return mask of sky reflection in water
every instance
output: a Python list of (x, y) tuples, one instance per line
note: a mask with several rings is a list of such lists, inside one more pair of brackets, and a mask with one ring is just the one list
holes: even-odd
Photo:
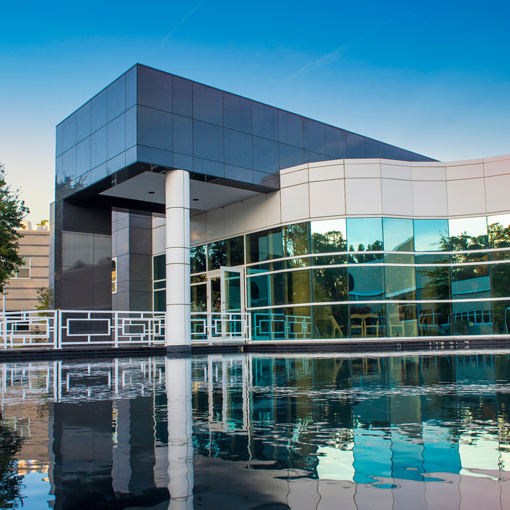
[(23, 499), (24, 508), (87, 509), (234, 509), (245, 510), (321, 509), (499, 509), (510, 508), (510, 464), (510, 354), (485, 352), (457, 355), (364, 356), (214, 355), (186, 359), (148, 358), (124, 358), (87, 362), (58, 361), (0, 364), (2, 411), (0, 426), (0, 508), (13, 508)]

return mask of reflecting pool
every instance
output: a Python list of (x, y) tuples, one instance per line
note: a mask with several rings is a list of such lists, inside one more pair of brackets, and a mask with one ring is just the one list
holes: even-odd
[(187, 360), (158, 357), (101, 359), (97, 361), (44, 361), (0, 364), (1, 399), (0, 444), (0, 507), (32, 509), (233, 509), (237, 510), (332, 509), (510, 509), (510, 352), (485, 351), (433, 356), (427, 353), (407, 355), (261, 355), (249, 354), (197, 356)]

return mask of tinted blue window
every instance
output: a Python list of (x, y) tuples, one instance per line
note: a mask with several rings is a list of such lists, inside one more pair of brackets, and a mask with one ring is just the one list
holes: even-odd
[(134, 107), (127, 111), (125, 115), (126, 142), (125, 143), (126, 148), (132, 147), (136, 145), (137, 129), (137, 109)]
[(280, 111), (278, 116), (279, 142), (302, 148), (303, 144), (303, 133), (302, 118), (296, 115), (281, 111)]
[(173, 117), (173, 150), (178, 153), (189, 155), (193, 155), (193, 137), (192, 120), (188, 118), (175, 115)]
[(224, 126), (228, 128), (246, 133), (252, 133), (251, 101), (246, 99), (226, 93), (224, 96)]
[(172, 112), (172, 76), (166, 73), (147, 68), (143, 66), (138, 66), (138, 104), (165, 111), (166, 112)]
[(346, 158), (346, 134), (344, 131), (328, 126), (325, 127), (326, 149), (326, 154), (336, 159), (342, 159)]
[(325, 128), (324, 124), (311, 120), (307, 119), (303, 119), (303, 145), (304, 149), (318, 153), (325, 154)]
[(225, 171), (225, 164), (217, 162), (198, 158), (194, 158), (194, 171), (198, 173), (220, 177), (224, 177)]
[(74, 179), (76, 176), (76, 146), (66, 151), (63, 155), (63, 173), (67, 178)]
[(367, 138), (366, 141), (366, 158), (385, 158), (384, 144), (381, 142)]
[(108, 122), (116, 118), (125, 111), (126, 98), (125, 94), (126, 90), (125, 76), (122, 76), (108, 87), (107, 91), (108, 93)]
[(125, 115), (121, 115), (107, 125), (107, 158), (110, 159), (116, 156), (125, 150), (125, 141), (126, 137), (125, 124)]
[(304, 152), (303, 150), (303, 162), (306, 163), (311, 163), (315, 162), (324, 161), (325, 160), (325, 156), (324, 154), (320, 154), (313, 152), (305, 150)]
[(346, 132), (346, 158), (366, 158), (366, 153), (365, 138), (359, 135), (352, 133)]
[(278, 143), (270, 140), (262, 139), (264, 138), (253, 137), (253, 169), (270, 173), (278, 171), (279, 167), (278, 148)]
[(298, 148), (282, 144), (279, 144), (280, 168), (287, 168), (303, 164), (303, 150)]
[(401, 160), (402, 158), (401, 149), (398, 148), (390, 145), (384, 144), (384, 157), (385, 159), (396, 160)]
[(383, 218), (384, 244), (384, 250), (389, 251), (414, 251), (414, 241), (413, 220), (408, 219)]
[(135, 67), (127, 73), (125, 77), (126, 81), (126, 111), (136, 105), (137, 99), (137, 67)]
[(258, 103), (252, 102), (252, 112), (253, 134), (260, 137), (272, 140), (278, 140), (278, 132), (277, 109)]
[(193, 118), (217, 125), (223, 125), (223, 93), (220, 91), (206, 86), (195, 83), (193, 83)]
[(74, 114), (63, 122), (63, 150), (64, 152), (76, 144), (77, 128), (77, 123), (76, 114)]
[(90, 135), (91, 123), (91, 102), (88, 102), (81, 108), (77, 112), (77, 142), (81, 141)]
[(88, 138), (76, 145), (76, 166), (77, 168), (76, 175), (79, 176), (85, 173), (90, 170), (90, 138)]
[(208, 159), (219, 162), (224, 162), (223, 149), (223, 128), (197, 121), (193, 121), (194, 139), (194, 155), (201, 158)]
[(414, 235), (415, 251), (449, 251), (448, 240), (448, 220), (431, 220), (414, 220)]
[(154, 148), (171, 151), (172, 149), (172, 115), (164, 111), (138, 106), (138, 144)]
[(192, 83), (191, 81), (174, 76), (173, 79), (173, 113), (187, 117), (192, 117), (193, 112), (192, 103), (193, 94), (192, 91)]
[(346, 222), (348, 247), (349, 251), (380, 251), (383, 247), (382, 223), (381, 218), (349, 218)]
[(63, 122), (56, 127), (56, 155), (59, 156), (61, 155), (63, 151), (62, 146), (63, 148)]
[(107, 91), (105, 90), (99, 94), (91, 100), (91, 132), (94, 132), (105, 125), (107, 122)]
[(91, 135), (91, 167), (93, 168), (105, 162), (107, 158), (107, 131), (106, 126)]
[(224, 129), (225, 143), (225, 163), (231, 165), (252, 169), (252, 137), (249, 135), (235, 131)]

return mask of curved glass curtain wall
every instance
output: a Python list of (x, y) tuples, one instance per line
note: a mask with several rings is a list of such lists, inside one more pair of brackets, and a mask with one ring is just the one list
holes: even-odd
[(207, 311), (207, 271), (213, 271), (223, 266), (246, 266), (247, 309), (252, 313), (253, 339), (307, 339), (400, 337), (508, 334), (510, 326), (510, 215), (454, 219), (349, 218), (305, 222), (274, 228), (192, 248), (191, 259), (192, 311)]

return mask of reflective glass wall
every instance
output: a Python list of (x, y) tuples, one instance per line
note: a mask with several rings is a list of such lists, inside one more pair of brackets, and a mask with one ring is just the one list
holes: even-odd
[(384, 218), (353, 218), (305, 222), (283, 226), (213, 243), (194, 247), (191, 254), (193, 311), (206, 311), (208, 275), (222, 266), (244, 266), (246, 274), (246, 305), (252, 316), (253, 338), (259, 340), (404, 337), (415, 337), (508, 334), (510, 323), (510, 215), (474, 218), (421, 220)]

